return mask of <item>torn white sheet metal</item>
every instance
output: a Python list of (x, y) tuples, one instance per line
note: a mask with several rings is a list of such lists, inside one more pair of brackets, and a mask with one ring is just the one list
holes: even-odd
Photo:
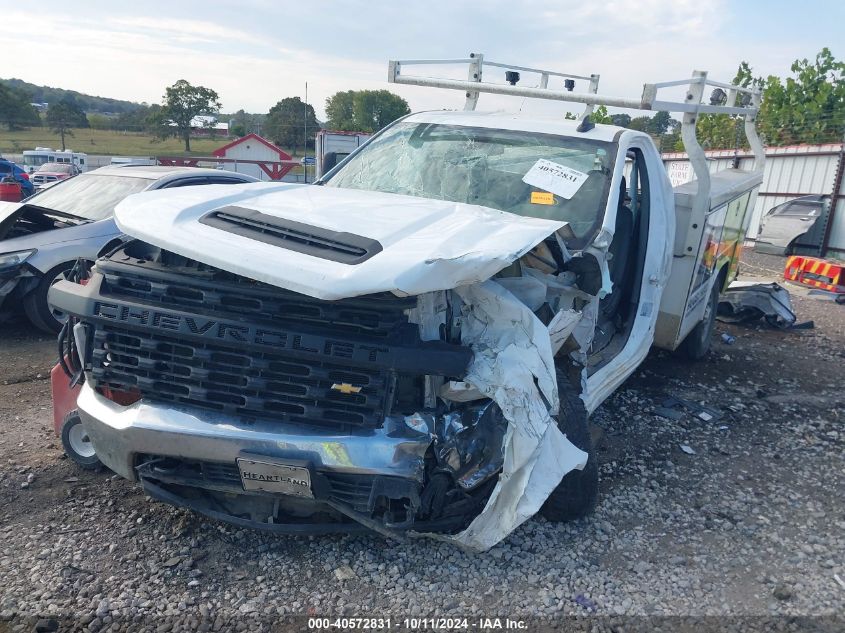
[[(452, 542), (472, 551), (484, 551), (495, 545), (526, 520), (535, 514), (566, 473), (586, 466), (587, 454), (576, 447), (560, 432), (553, 417), (559, 408), (556, 376), (549, 331), (530, 309), (494, 280), (454, 290), (465, 302), (461, 341), (472, 347), (475, 354), (465, 379), (500, 406), (508, 424), (503, 444), (504, 458), (503, 470), (486, 506), (465, 530), (456, 535), (431, 535)], [(566, 333), (560, 328), (558, 337)]]
[[(252, 183), (244, 185), (214, 185), (147, 192), (127, 198), (116, 207), (115, 219), (123, 232), (181, 255), (259, 281), (321, 299), (332, 300), (388, 291), (401, 295), (413, 295), (485, 281), (567, 223), (526, 217), (479, 206), (386, 193), (317, 186), (270, 183)], [(353, 265), (332, 260), (332, 248), (326, 248), (326, 253), (305, 254), (199, 222), (204, 216), (224, 207), (236, 207), (335, 233), (335, 241), (344, 244), (345, 235), (379, 242), (370, 256)]]
[(796, 318), (791, 301), (789, 291), (775, 282), (743, 281), (734, 281), (720, 298), (718, 317), (720, 321), (735, 322), (753, 320), (764, 317), (781, 327), (789, 327), (795, 323)]
[(485, 398), (485, 396), (480, 390), (470, 383), (465, 381), (448, 381), (441, 386), (438, 395), (445, 400), (455, 402), (471, 402)]
[(578, 323), (583, 316), (583, 313), (575, 310), (561, 310), (552, 318), (547, 327), (550, 339), (552, 354), (555, 355), (573, 332)]
[(423, 293), (417, 297), (417, 304), (415, 308), (408, 311), (408, 321), (419, 326), (420, 338), (425, 341), (440, 340), (441, 334), (441, 326), (446, 324), (448, 305), (445, 291)]

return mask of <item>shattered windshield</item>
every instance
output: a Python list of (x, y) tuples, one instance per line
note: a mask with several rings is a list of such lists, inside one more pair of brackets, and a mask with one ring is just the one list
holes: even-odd
[(326, 186), (376, 191), (480, 205), (524, 216), (568, 221), (575, 235), (575, 242), (583, 242), (594, 234), (601, 222), (611, 178), (615, 150), (612, 143), (532, 132), (425, 123), (402, 122), (392, 126), (375, 138), (326, 182)]

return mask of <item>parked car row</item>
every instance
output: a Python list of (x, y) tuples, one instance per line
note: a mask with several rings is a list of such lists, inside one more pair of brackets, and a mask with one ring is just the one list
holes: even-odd
[(26, 170), (15, 163), (5, 159), (0, 158), (0, 181), (10, 177), (14, 179), (21, 187), (21, 197), (22, 199), (32, 195), (35, 189)]
[(56, 163), (45, 163), (39, 167), (36, 171), (31, 174), (30, 179), (36, 190), (40, 189), (62, 180), (65, 180), (73, 176), (79, 175), (81, 172), (78, 166), (72, 164)]
[[(22, 310), (34, 325), (47, 332), (58, 332), (65, 317), (62, 313), (50, 309), (47, 303), (47, 293), (51, 285), (65, 276), (79, 257), (93, 262), (96, 258), (121, 242), (122, 236), (113, 219), (114, 208), (120, 201), (135, 193), (159, 189), (214, 184), (237, 184), (256, 181), (253, 177), (243, 174), (201, 168), (141, 166), (106, 167), (74, 176), (73, 165), (46, 164), (39, 185), (44, 189), (32, 195), (33, 185), (20, 168), (8, 161), (0, 161), (0, 171), (4, 166), (29, 185), (27, 197), (21, 202), (0, 202), (0, 313)], [(71, 168), (65, 172), (55, 167)]]

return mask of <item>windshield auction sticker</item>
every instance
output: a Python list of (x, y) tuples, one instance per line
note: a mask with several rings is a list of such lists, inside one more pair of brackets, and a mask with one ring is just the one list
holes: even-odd
[(544, 159), (539, 159), (523, 177), (522, 181), (527, 184), (560, 196), (565, 199), (570, 199), (577, 192), (587, 179), (587, 174), (563, 165), (558, 164)]

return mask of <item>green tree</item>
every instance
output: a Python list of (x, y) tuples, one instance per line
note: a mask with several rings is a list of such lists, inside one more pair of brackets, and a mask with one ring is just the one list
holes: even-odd
[[(232, 136), (244, 136), (250, 133), (260, 133), (266, 114), (262, 114), (246, 113), (242, 108), (233, 114), (228, 116), (230, 120), (230, 127), (229, 131)], [(225, 114), (220, 116), (225, 118)]]
[(402, 98), (386, 90), (340, 91), (326, 100), (326, 111), (328, 118), (327, 126), (331, 129), (350, 131), (374, 132), (379, 130), (400, 117), (410, 113), (407, 102)]
[(98, 114), (89, 114), (87, 117), (89, 125), (92, 129), (103, 130), (111, 129), (113, 123), (113, 119), (104, 115)]
[(379, 90), (373, 91), (365, 90), (356, 92), (353, 100), (354, 118), (359, 127), (359, 131), (368, 132), (376, 132), (399, 118), (410, 113), (409, 105), (404, 99), (386, 90)]
[(628, 127), (630, 124), (632, 119), (631, 116), (625, 113), (619, 114), (614, 114), (610, 116), (611, 124), (621, 127)]
[[(147, 126), (147, 120), (151, 111), (151, 106), (141, 106), (133, 110), (119, 114), (113, 122), (113, 129), (125, 132), (130, 131), (135, 131), (139, 132), (145, 130)], [(161, 106), (156, 105), (152, 107), (160, 109)]]
[(73, 128), (87, 128), (89, 125), (85, 112), (79, 107), (73, 98), (67, 98), (59, 102), (49, 106), (46, 117), (46, 121), (52, 132), (59, 135), (61, 140), (62, 151), (66, 150), (66, 137), (74, 137)]
[(184, 79), (180, 79), (171, 86), (166, 88), (161, 111), (153, 113), (147, 117), (147, 121), (152, 127), (156, 135), (160, 137), (175, 136), (183, 140), (186, 152), (190, 152), (190, 139), (192, 127), (191, 122), (199, 115), (215, 115), (220, 112), (221, 105), (218, 94), (214, 90), (201, 86), (194, 86)]
[(651, 134), (656, 135), (664, 135), (669, 128), (672, 120), (668, 111), (658, 111), (650, 120), (647, 131)]
[(329, 129), (351, 131), (362, 131), (357, 129), (354, 117), (354, 102), (355, 91), (350, 90), (338, 92), (326, 99), (326, 114), (328, 118), (327, 125)]
[(0, 122), (6, 125), (9, 131), (40, 125), (40, 119), (37, 112), (30, 103), (29, 93), (22, 90), (0, 83)]
[[(739, 65), (734, 82), (744, 87), (762, 87), (762, 100), (757, 126), (767, 145), (785, 145), (801, 143), (819, 143), (840, 141), (845, 127), (845, 63), (836, 60), (828, 48), (823, 48), (812, 61), (805, 59), (795, 61), (791, 67), (792, 76), (785, 79), (775, 76), (754, 78), (751, 66), (745, 60)], [(740, 117), (724, 115), (703, 115), (698, 118), (698, 135), (703, 146), (711, 148), (728, 148), (748, 145), (742, 130), (742, 121)]]
[(270, 110), (265, 120), (264, 127), (264, 132), (274, 143), (284, 148), (290, 148), (296, 153), (298, 147), (303, 146), (308, 142), (312, 142), (319, 128), (314, 109), (310, 104), (306, 104), (298, 97), (287, 97), (276, 103)]
[(836, 60), (829, 49), (825, 47), (816, 56), (814, 61), (804, 59), (795, 61), (790, 68), (793, 75), (784, 81), (774, 76), (769, 76), (765, 82), (761, 111), (758, 118), (760, 130), (769, 145), (785, 145), (799, 143), (821, 143), (841, 140), (845, 124), (845, 63)]
[(606, 106), (600, 105), (595, 108), (590, 116), (592, 123), (603, 124), (613, 124), (612, 120), (612, 116), (608, 112)]

